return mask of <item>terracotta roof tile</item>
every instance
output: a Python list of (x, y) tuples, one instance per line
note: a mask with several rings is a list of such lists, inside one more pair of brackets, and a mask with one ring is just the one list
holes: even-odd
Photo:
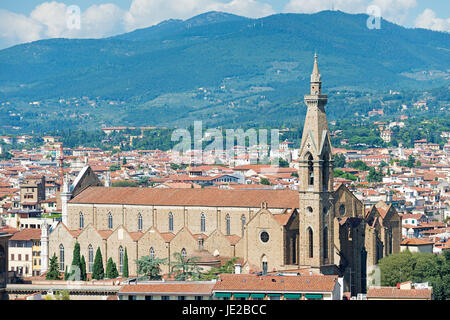
[(14, 234), (10, 239), (11, 240), (23, 240), (21, 241), (30, 240), (36, 240), (41, 239), (41, 229), (29, 228), (27, 228), (15, 233)]
[(405, 299), (418, 298), (427, 299), (431, 299), (432, 289), (398, 289), (395, 287), (380, 287), (378, 288), (369, 288), (367, 294), (367, 298), (386, 298)]
[(431, 242), (416, 238), (410, 238), (403, 240), (401, 243), (401, 245), (407, 245), (405, 246), (412, 245), (433, 245), (433, 242)]
[(314, 275), (310, 276), (259, 276), (252, 274), (220, 274), (220, 280), (216, 284), (213, 291), (244, 291), (248, 292), (261, 291), (278, 291), (285, 292), (292, 291), (329, 292), (333, 291), (337, 281), (337, 276)]
[(70, 203), (92, 203), (115, 204), (157, 205), (184, 206), (237, 207), (259, 207), (263, 201), (267, 202), (269, 208), (298, 208), (298, 193), (293, 190), (245, 190), (205, 189), (169, 189), (121, 187), (114, 187), (110, 188), (102, 187), (89, 187), (76, 196)]
[(225, 236), (232, 246), (233, 245), (234, 245), (242, 238), (237, 235), (227, 235)]
[(106, 239), (111, 235), (113, 231), (111, 230), (97, 230), (98, 234), (103, 238), (101, 239)]
[(154, 294), (163, 293), (168, 295), (173, 294), (193, 294), (200, 295), (211, 294), (214, 284), (213, 282), (209, 283), (198, 283), (185, 281), (181, 281), (177, 282), (175, 281), (173, 282), (158, 282), (142, 284), (130, 285), (125, 285), (119, 290), (119, 294), (142, 293), (148, 293)]
[(175, 236), (176, 235), (170, 232), (165, 232), (167, 233), (160, 233), (160, 234), (162, 237), (166, 242), (170, 242)]

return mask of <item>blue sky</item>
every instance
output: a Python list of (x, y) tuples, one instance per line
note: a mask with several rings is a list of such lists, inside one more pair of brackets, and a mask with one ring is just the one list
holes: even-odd
[[(8, 0), (0, 2), (0, 49), (17, 44), (38, 40), (58, 37), (71, 38), (99, 38), (131, 31), (137, 28), (147, 27), (169, 18), (185, 19), (204, 12), (213, 10), (228, 12), (254, 18), (261, 17), (276, 13), (290, 12), (297, 13), (311, 13), (333, 8), (350, 13), (366, 13), (369, 6), (376, 6), (380, 11), (382, 17), (388, 20), (407, 27), (420, 27), (439, 31), (450, 32), (450, 1), (446, 0), (66, 0), (50, 1), (36, 0), (16, 1)], [(81, 8), (80, 23), (80, 28), (67, 28), (67, 8), (71, 5), (77, 5)]]

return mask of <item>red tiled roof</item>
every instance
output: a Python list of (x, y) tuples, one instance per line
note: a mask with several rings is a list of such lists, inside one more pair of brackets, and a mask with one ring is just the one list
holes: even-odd
[(18, 241), (20, 240), (24, 241), (29, 240), (34, 240), (41, 239), (41, 229), (29, 228), (27, 228), (15, 233), (10, 239), (10, 240), (14, 240)]
[(220, 280), (216, 284), (213, 291), (246, 291), (248, 292), (261, 291), (265, 292), (270, 291), (277, 291), (286, 292), (290, 291), (295, 292), (303, 291), (320, 292), (332, 292), (337, 282), (337, 276), (314, 275), (308, 276), (258, 276), (254, 274), (220, 274)]
[(413, 245), (411, 246), (424, 245), (433, 245), (433, 242), (426, 241), (421, 239), (413, 238), (409, 238), (404, 240), (401, 242), (401, 245), (407, 245), (405, 246)]
[(134, 293), (150, 293), (156, 295), (162, 293), (167, 294), (165, 295), (174, 294), (185, 295), (189, 294), (194, 295), (200, 295), (211, 294), (214, 284), (213, 282), (209, 283), (199, 283), (184, 281), (177, 282), (158, 282), (142, 284), (130, 285), (124, 285), (119, 291), (119, 293), (125, 293), (129, 294)]
[(293, 190), (245, 190), (205, 189), (168, 189), (121, 187), (114, 187), (110, 188), (102, 187), (89, 187), (76, 196), (70, 203), (92, 203), (115, 204), (125, 204), (181, 206), (241, 207), (260, 207), (262, 202), (267, 202), (269, 208), (298, 208), (298, 193)]
[(227, 238), (231, 245), (234, 245), (242, 238), (237, 235), (226, 235), (225, 237)]
[(292, 215), (294, 211), (295, 210), (290, 210), (292, 211), (281, 214), (277, 214), (273, 215), (273, 217), (280, 225), (285, 226), (289, 220)]
[(167, 242), (170, 242), (175, 236), (176, 235), (170, 232), (165, 232), (167, 233), (160, 233), (161, 237)]
[(395, 287), (380, 287), (378, 288), (369, 288), (367, 295), (367, 298), (381, 298), (402, 299), (431, 299), (432, 289), (398, 289)]
[(103, 238), (101, 239), (106, 239), (110, 236), (113, 231), (111, 230), (97, 230), (97, 233)]

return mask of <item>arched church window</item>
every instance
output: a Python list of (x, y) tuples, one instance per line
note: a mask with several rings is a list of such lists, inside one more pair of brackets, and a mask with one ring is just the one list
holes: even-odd
[(230, 235), (230, 217), (228, 213), (226, 216), (226, 235)]
[(323, 255), (324, 259), (327, 259), (328, 257), (328, 229), (326, 226), (323, 230)]
[(93, 272), (93, 264), (94, 260), (93, 249), (92, 245), (89, 245), (88, 250), (88, 267), (89, 273)]
[(181, 255), (183, 259), (186, 259), (187, 255), (186, 249), (184, 247), (181, 251)]
[(206, 219), (204, 214), (202, 212), (201, 217), (201, 232), (205, 232), (206, 228)]
[(60, 243), (59, 249), (60, 263), (59, 267), (60, 271), (64, 271), (64, 246), (61, 244)]
[(243, 237), (244, 235), (246, 221), (246, 219), (245, 215), (242, 215), (241, 218), (241, 233)]
[(344, 204), (341, 204), (339, 208), (339, 214), (342, 216), (344, 216), (346, 212), (346, 209)]
[(314, 249), (313, 242), (313, 232), (310, 226), (307, 231), (308, 236), (309, 252), (309, 258), (313, 258), (313, 247)]
[(139, 212), (138, 217), (138, 230), (141, 231), (142, 231), (143, 227), (143, 223), (142, 216)]
[(309, 154), (308, 159), (308, 182), (309, 186), (313, 186), (314, 184), (314, 173), (313, 162), (313, 158), (311, 154)]
[(153, 247), (151, 247), (150, 250), (150, 259), (152, 259), (152, 261), (155, 257), (155, 252)]
[(79, 215), (79, 228), (82, 229), (84, 228), (84, 216), (82, 212), (80, 212)]
[(173, 216), (172, 212), (169, 212), (169, 231), (173, 231)]
[(108, 216), (108, 228), (111, 229), (113, 228), (113, 218), (111, 213), (109, 213)]
[(268, 263), (266, 255), (264, 254), (262, 257), (261, 261), (262, 263), (262, 271), (264, 275), (267, 274), (268, 268)]
[(121, 245), (119, 248), (119, 273), (122, 274), (123, 272), (124, 253), (123, 247)]
[(328, 182), (329, 176), (328, 178), (329, 167), (328, 169), (329, 163), (328, 154), (325, 154), (323, 158), (322, 169), (322, 180), (323, 190), (327, 191), (328, 189)]
[(389, 254), (392, 254), (392, 246), (393, 240), (392, 229), (389, 229)]

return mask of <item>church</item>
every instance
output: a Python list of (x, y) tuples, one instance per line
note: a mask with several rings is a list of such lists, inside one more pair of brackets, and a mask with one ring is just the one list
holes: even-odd
[[(171, 189), (116, 187), (105, 186), (87, 165), (71, 185), (66, 180), (61, 194), (62, 212), (62, 221), (50, 232), (44, 227), (42, 237), (43, 270), (47, 270), (49, 258), (56, 254), (61, 272), (70, 266), (74, 246), (77, 241), (86, 260), (88, 274), (92, 272), (95, 252), (100, 248), (104, 267), (110, 256), (122, 274), (125, 248), (127, 252), (130, 277), (137, 274), (135, 260), (145, 256), (173, 260), (173, 253), (177, 252), (186, 257), (199, 256), (199, 264), (206, 269), (237, 257), (243, 273), (262, 272), (277, 272), (305, 269), (318, 274), (334, 274), (344, 277), (344, 290), (354, 295), (365, 292), (368, 272), (383, 256), (400, 252), (401, 230), (400, 217), (392, 206), (381, 201), (367, 210), (345, 185), (333, 186), (333, 157), (325, 107), (327, 103), (327, 95), (322, 94), (322, 82), (316, 54), (310, 85), (310, 93), (304, 97), (307, 109), (299, 155), (299, 190), (234, 190), (207, 188), (201, 189)], [(169, 272), (169, 267), (163, 266), (163, 273)]]

